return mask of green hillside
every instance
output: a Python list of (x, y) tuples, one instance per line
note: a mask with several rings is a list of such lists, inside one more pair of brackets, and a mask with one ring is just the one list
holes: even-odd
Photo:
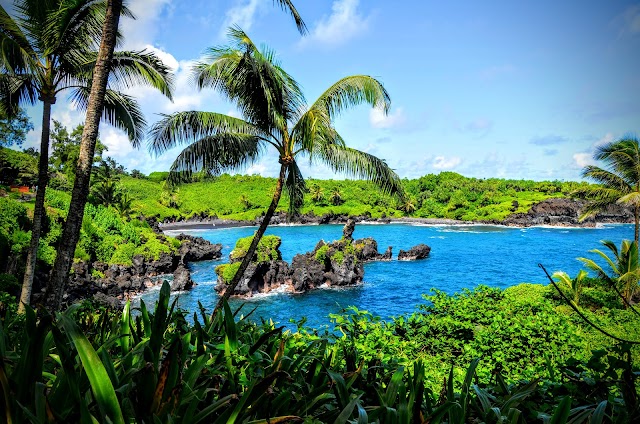
[[(396, 199), (383, 194), (371, 183), (358, 180), (323, 180), (309, 179), (302, 213), (320, 216), (328, 213), (339, 214), (362, 215), (369, 213), (375, 218), (407, 216), (429, 218), (446, 218), (462, 220), (502, 220), (512, 212), (526, 212), (532, 204), (551, 197), (565, 197), (576, 188), (587, 183), (548, 181), (485, 179), (468, 178), (452, 172), (444, 172), (437, 175), (431, 174), (412, 180), (404, 179), (403, 183), (407, 194), (407, 202), (401, 203)], [(132, 206), (135, 211), (164, 220), (168, 218), (189, 218), (195, 216), (214, 216), (231, 219), (253, 219), (262, 214), (268, 206), (276, 183), (274, 178), (239, 175), (232, 176), (225, 174), (221, 176), (181, 185), (174, 189), (168, 189), (164, 181), (167, 173), (154, 173), (146, 178), (123, 177), (120, 183), (129, 193), (133, 201)], [(285, 212), (288, 202), (288, 197), (284, 195), (278, 209)]]

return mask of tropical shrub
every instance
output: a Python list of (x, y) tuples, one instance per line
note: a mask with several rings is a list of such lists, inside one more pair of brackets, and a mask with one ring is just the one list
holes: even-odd
[[(273, 260), (277, 260), (281, 258), (279, 248), (281, 244), (281, 238), (273, 235), (267, 235), (262, 237), (258, 245), (256, 252), (256, 262), (267, 262)], [(253, 236), (248, 236), (237, 240), (235, 247), (230, 254), (230, 259), (233, 261), (240, 261), (245, 255), (253, 239)]]

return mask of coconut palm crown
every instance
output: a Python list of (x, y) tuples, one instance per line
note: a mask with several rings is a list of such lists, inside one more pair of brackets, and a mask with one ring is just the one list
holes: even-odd
[[(58, 95), (64, 91), (68, 92), (71, 101), (81, 110), (87, 110), (94, 67), (98, 58), (97, 51), (107, 8), (105, 0), (15, 0), (13, 16), (0, 5), (0, 110), (10, 117), (21, 106), (42, 102), (43, 110), (38, 183), (31, 240), (23, 283), (20, 308), (29, 303), (30, 299), (44, 208), (45, 191), (48, 180), (49, 135), (52, 106), (56, 103)], [(145, 122), (142, 112), (133, 98), (118, 90), (141, 84), (154, 87), (170, 98), (171, 94), (171, 81), (169, 69), (153, 53), (141, 52), (116, 52), (110, 68), (109, 88), (106, 92), (102, 119), (126, 132), (135, 146), (141, 142)], [(125, 7), (122, 14), (133, 17)]]
[(595, 165), (587, 165), (582, 172), (582, 176), (599, 184), (576, 190), (573, 194), (586, 198), (588, 202), (582, 213), (581, 219), (592, 216), (613, 204), (619, 204), (629, 207), (633, 210), (635, 226), (634, 237), (635, 242), (638, 243), (640, 226), (640, 146), (637, 138), (629, 137), (598, 146), (593, 158), (604, 163), (604, 167), (599, 167)]
[(604, 259), (608, 267), (609, 272), (593, 260), (585, 258), (578, 258), (586, 267), (595, 272), (598, 277), (612, 286), (623, 299), (625, 308), (630, 305), (633, 298), (638, 288), (638, 281), (640, 281), (640, 265), (638, 253), (638, 244), (629, 240), (623, 240), (619, 249), (612, 241), (604, 240), (601, 242), (610, 252), (614, 256), (610, 257), (605, 253), (597, 248), (590, 251), (597, 254)]
[(302, 157), (313, 163), (320, 160), (334, 171), (373, 181), (386, 193), (403, 197), (403, 191), (399, 177), (384, 161), (370, 154), (348, 147), (333, 125), (331, 120), (350, 107), (365, 103), (387, 112), (390, 105), (389, 95), (380, 82), (370, 76), (360, 75), (346, 77), (333, 84), (309, 107), (297, 82), (283, 70), (275, 58), (275, 53), (267, 48), (258, 49), (247, 35), (239, 28), (233, 28), (228, 31), (232, 46), (211, 48), (203, 60), (194, 67), (194, 79), (200, 89), (208, 87), (218, 90), (236, 105), (243, 118), (237, 118), (213, 112), (181, 112), (166, 116), (152, 127), (149, 147), (152, 152), (159, 154), (179, 144), (188, 144), (171, 166), (169, 180), (175, 183), (188, 179), (193, 172), (202, 170), (212, 173), (241, 169), (259, 158), (270, 147), (277, 151), (280, 171), (272, 201), (236, 275), (225, 292), (223, 299), (231, 294), (252, 258), (258, 243), (278, 205), (283, 189), (289, 194), (289, 214), (296, 213), (302, 205), (306, 186), (298, 164)]

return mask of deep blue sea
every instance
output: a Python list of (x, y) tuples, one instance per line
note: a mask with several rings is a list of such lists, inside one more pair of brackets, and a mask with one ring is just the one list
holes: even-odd
[[(234, 300), (231, 306), (236, 307), (246, 301), (244, 312), (258, 307), (254, 315), (293, 327), (290, 323), (306, 317), (308, 326), (315, 327), (330, 325), (329, 313), (338, 313), (350, 304), (384, 318), (415, 312), (417, 305), (425, 303), (422, 295), (436, 289), (451, 293), (481, 285), (503, 288), (524, 282), (546, 284), (547, 279), (537, 264), (542, 263), (550, 273), (562, 270), (573, 276), (583, 267), (576, 257), (588, 257), (598, 260), (598, 256), (588, 251), (602, 247), (600, 240), (613, 240), (618, 246), (623, 239), (633, 237), (633, 225), (603, 225), (596, 228), (569, 228), (547, 227), (517, 228), (484, 225), (438, 226), (399, 224), (373, 225), (357, 224), (353, 238), (372, 237), (377, 240), (380, 252), (393, 245), (394, 261), (365, 264), (365, 282), (359, 286), (343, 289), (323, 289), (295, 295), (283, 293), (256, 296), (244, 301)], [(214, 243), (223, 243), (223, 260), (194, 263), (190, 265), (193, 280), (199, 285), (189, 292), (179, 294), (178, 306), (189, 311), (197, 311), (197, 301), (201, 302), (210, 312), (219, 298), (213, 288), (216, 280), (215, 266), (226, 261), (237, 239), (254, 233), (256, 227), (242, 227), (207, 230), (183, 230), (179, 232), (200, 236)], [(320, 239), (327, 241), (339, 239), (342, 234), (342, 225), (325, 225), (303, 226), (270, 226), (266, 233), (282, 237), (282, 258), (290, 262), (295, 254), (311, 251)], [(394, 260), (400, 248), (405, 250), (420, 243), (425, 243), (433, 249), (427, 259), (411, 262)], [(157, 297), (157, 291), (151, 291), (142, 296), (146, 303), (153, 303)], [(176, 235), (178, 231), (167, 231), (167, 235)]]

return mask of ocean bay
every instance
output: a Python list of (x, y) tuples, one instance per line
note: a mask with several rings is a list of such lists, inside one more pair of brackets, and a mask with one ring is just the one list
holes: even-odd
[[(308, 326), (315, 327), (330, 325), (329, 314), (339, 313), (349, 305), (386, 319), (416, 311), (416, 306), (425, 302), (422, 296), (436, 289), (450, 294), (481, 285), (503, 288), (522, 283), (547, 284), (548, 280), (537, 264), (543, 264), (549, 272), (564, 271), (573, 276), (583, 267), (576, 257), (597, 258), (590, 250), (602, 247), (600, 240), (612, 240), (618, 245), (622, 239), (633, 237), (633, 226), (626, 224), (608, 224), (590, 228), (556, 227), (534, 227), (522, 228), (487, 225), (460, 225), (442, 226), (399, 224), (357, 224), (353, 238), (373, 237), (378, 243), (378, 251), (384, 251), (388, 245), (393, 247), (394, 260), (387, 262), (373, 262), (365, 264), (364, 284), (358, 286), (340, 289), (330, 288), (320, 289), (303, 294), (271, 293), (247, 299), (232, 299), (232, 308), (246, 303), (242, 312), (247, 313), (255, 308), (254, 316), (291, 326), (290, 320), (298, 321), (306, 317)], [(216, 281), (215, 266), (228, 261), (228, 256), (237, 239), (254, 233), (254, 226), (218, 229), (188, 229), (167, 231), (167, 236), (182, 233), (198, 236), (223, 245), (223, 256), (221, 260), (190, 263), (192, 278), (198, 284), (191, 291), (179, 293), (178, 306), (192, 313), (198, 310), (198, 300), (210, 311), (219, 298), (213, 288)], [(339, 225), (287, 225), (270, 227), (266, 233), (282, 237), (281, 251), (284, 260), (290, 262), (295, 254), (311, 251), (319, 240), (331, 241), (340, 238), (343, 227)], [(400, 249), (406, 250), (419, 243), (425, 243), (432, 248), (429, 258), (419, 261), (399, 261), (395, 259)], [(153, 290), (141, 296), (147, 304), (154, 302), (158, 292)]]

